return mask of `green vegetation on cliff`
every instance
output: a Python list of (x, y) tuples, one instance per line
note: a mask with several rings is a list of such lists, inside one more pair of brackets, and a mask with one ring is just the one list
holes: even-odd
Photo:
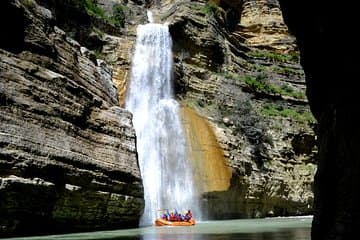
[(120, 4), (115, 4), (113, 7), (113, 14), (110, 19), (116, 26), (124, 27), (125, 25), (126, 15), (125, 17), (125, 12), (127, 9), (126, 7)]
[(201, 7), (201, 12), (203, 12), (205, 14), (217, 13), (221, 10), (220, 9), (214, 2), (210, 1), (208, 2), (207, 2), (205, 6), (202, 9)]
[(265, 104), (265, 105), (261, 107), (260, 111), (261, 115), (274, 117), (278, 116), (287, 118), (295, 120), (302, 123), (315, 123), (315, 120), (312, 114), (308, 111), (301, 110), (297, 110), (290, 108), (286, 108), (281, 105), (279, 105), (274, 103), (272, 104)]
[(105, 14), (103, 10), (99, 7), (97, 5), (94, 1), (90, 0), (80, 0), (80, 4), (85, 8), (88, 14), (93, 14), (100, 17), (105, 18)]
[(300, 99), (302, 100), (306, 99), (306, 96), (304, 92), (296, 91), (288, 85), (284, 83), (280, 86), (273, 84), (266, 80), (267, 77), (265, 73), (263, 73), (256, 76), (245, 75), (227, 74), (224, 75), (225, 78), (234, 79), (246, 84), (246, 86), (252, 90), (254, 92), (262, 93), (271, 95), (275, 95), (292, 97), (296, 99)]
[(114, 4), (112, 10), (112, 14), (106, 14), (104, 10), (98, 6), (96, 2), (92, 0), (75, 0), (78, 6), (81, 8), (85, 9), (86, 13), (90, 15), (98, 17), (109, 23), (114, 25), (117, 27), (123, 27), (125, 26), (126, 14), (125, 16), (126, 7), (120, 3)]
[(300, 58), (299, 54), (297, 53), (285, 54), (275, 53), (277, 52), (263, 51), (258, 50), (256, 51), (251, 51), (249, 54), (250, 56), (258, 58), (264, 58), (270, 60), (274, 62), (299, 62)]
[(34, 0), (22, 0), (22, 2), (21, 0), (22, 4), (28, 8), (30, 8), (30, 9), (35, 7), (35, 3)]

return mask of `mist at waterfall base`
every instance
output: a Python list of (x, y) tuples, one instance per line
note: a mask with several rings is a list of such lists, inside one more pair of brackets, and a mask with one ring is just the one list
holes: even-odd
[(178, 103), (174, 100), (173, 87), (173, 71), (172, 42), (167, 25), (150, 23), (143, 25), (139, 25), (137, 29), (137, 36), (134, 54), (132, 61), (131, 78), (126, 100), (126, 108), (133, 113), (133, 122), (137, 137), (138, 158), (144, 186), (145, 209), (140, 221), (141, 226), (152, 224), (158, 215), (157, 210), (164, 209), (183, 211), (189, 208), (193, 211), (194, 216), (200, 216), (196, 191), (194, 187), (191, 163), (188, 158), (186, 148), (185, 136), (180, 116)]

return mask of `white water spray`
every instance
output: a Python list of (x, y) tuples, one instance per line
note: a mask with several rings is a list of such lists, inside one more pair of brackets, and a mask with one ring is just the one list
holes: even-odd
[(148, 10), (147, 13), (147, 15), (149, 23), (154, 23), (153, 13), (152, 12)]
[(172, 42), (167, 25), (150, 23), (145, 25), (139, 25), (137, 29), (137, 37), (134, 56), (132, 62), (131, 80), (126, 101), (126, 108), (133, 113), (133, 121), (137, 136), (137, 143), (139, 163), (143, 181), (145, 200), (145, 207), (140, 226), (152, 224), (156, 217), (158, 209), (192, 209), (195, 217), (199, 212), (197, 197), (193, 181), (192, 167), (187, 155), (184, 132), (180, 116), (178, 103), (174, 99), (173, 94), (172, 77), (173, 73)]

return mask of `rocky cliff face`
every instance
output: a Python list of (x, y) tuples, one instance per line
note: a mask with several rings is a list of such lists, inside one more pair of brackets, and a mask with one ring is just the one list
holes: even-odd
[[(301, 54), (302, 64), (306, 73), (307, 93), (312, 110), (319, 123), (318, 139), (319, 151), (317, 156), (318, 162), (318, 169), (315, 179), (315, 192), (314, 217), (312, 229), (312, 240), (351, 239), (357, 233), (360, 226), (359, 209), (360, 196), (359, 191), (360, 178), (359, 169), (359, 150), (360, 146), (358, 120), (359, 113), (358, 100), (358, 89), (354, 87), (354, 80), (357, 80), (359, 60), (358, 56), (359, 46), (356, 34), (358, 10), (353, 3), (341, 4), (343, 3), (331, 4), (325, 1), (318, 1), (314, 4), (301, 1), (281, 1), (281, 6), (289, 27), (296, 37)], [(348, 35), (339, 34), (339, 28)]]
[(313, 192), (312, 187), (316, 165), (314, 159), (316, 137), (313, 131), (315, 122), (310, 113), (305, 95), (304, 73), (300, 65), (295, 39), (287, 32), (277, 0), (251, 0), (178, 1), (174, 0), (152, 1), (99, 0), (97, 5), (82, 5), (86, 1), (74, 0), (20, 0), (5, 0), (0, 3), (1, 12), (11, 13), (11, 20), (0, 14), (0, 27), (7, 37), (0, 39), (0, 104), (1, 117), (0, 126), (0, 218), (1, 234), (22, 233), (38, 233), (42, 231), (66, 231), (125, 227), (136, 225), (143, 206), (142, 187), (136, 156), (135, 135), (131, 122), (131, 114), (118, 107), (124, 100), (137, 24), (146, 23), (146, 7), (153, 8), (158, 22), (168, 22), (173, 37), (175, 61), (175, 86), (178, 100), (182, 102), (184, 122), (188, 124), (187, 135), (192, 140), (190, 148), (202, 197), (203, 208), (209, 218), (255, 217), (312, 213)]
[(0, 3), (0, 27), (4, 34), (0, 41), (0, 216), (0, 236), (19, 234), (35, 234), (53, 232), (105, 229), (137, 226), (144, 204), (142, 184), (137, 162), (136, 141), (130, 113), (119, 107), (117, 90), (112, 81), (112, 70), (105, 62), (97, 59), (94, 53), (82, 46), (56, 25), (61, 23), (53, 7), (60, 2), (49, 1), (42, 5), (43, 1), (7, 0)]
[[(267, 49), (274, 52), (287, 52), (296, 50), (295, 40), (293, 36), (289, 34), (286, 26), (284, 23), (282, 14), (280, 10), (278, 0), (244, 0), (241, 5), (231, 7), (233, 11), (237, 10), (239, 14), (239, 22), (233, 29), (229, 29), (235, 34), (237, 33), (244, 39), (244, 43), (248, 46), (264, 49)], [(231, 1), (224, 1), (225, 3)], [(235, 26), (236, 21), (233, 22)]]
[[(177, 95), (184, 105), (193, 109), (210, 125), (220, 144), (223, 154), (222, 160), (230, 169), (232, 173), (227, 179), (228, 184), (222, 184), (222, 188), (213, 188), (201, 185), (199, 189), (208, 189), (203, 192), (203, 207), (209, 218), (258, 217), (269, 215), (291, 215), (312, 213), (312, 203), (313, 199), (312, 184), (316, 165), (314, 159), (316, 137), (313, 130), (315, 122), (310, 112), (305, 94), (304, 73), (299, 63), (299, 58), (294, 37), (290, 36), (283, 21), (278, 1), (242, 1), (235, 4), (231, 1), (163, 1), (159, 13), (161, 21), (169, 23), (174, 42), (176, 86)], [(193, 151), (202, 151), (204, 156), (212, 159), (212, 152), (205, 145)], [(215, 176), (216, 168), (204, 175)], [(224, 202), (224, 208), (220, 203)]]

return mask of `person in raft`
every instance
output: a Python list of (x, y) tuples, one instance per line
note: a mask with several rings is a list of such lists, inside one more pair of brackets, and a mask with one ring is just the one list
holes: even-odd
[(169, 221), (189, 221), (192, 217), (191, 209), (190, 211), (189, 209), (185, 215), (178, 213), (175, 209), (175, 213), (173, 212), (170, 213), (168, 212), (162, 215), (162, 219)]
[(184, 218), (185, 221), (189, 221), (192, 217), (192, 213), (190, 209), (189, 209), (185, 215)]

